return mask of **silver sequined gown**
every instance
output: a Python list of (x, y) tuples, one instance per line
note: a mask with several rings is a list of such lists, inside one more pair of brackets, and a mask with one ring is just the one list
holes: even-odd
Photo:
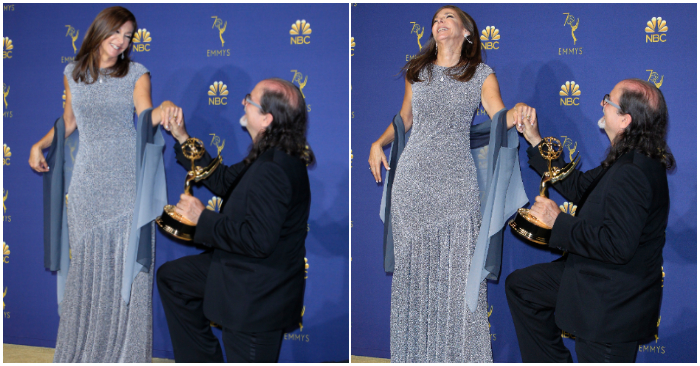
[(477, 311), (471, 314), (465, 300), (466, 281), (481, 222), (479, 195), (475, 166), (470, 150), (469, 132), (473, 116), (481, 101), (481, 87), (487, 76), (493, 72), (486, 64), (479, 64), (471, 81), (459, 82), (447, 76), (448, 68), (433, 65), (432, 81), (428, 82), (427, 67), (419, 75), (425, 81), (412, 84), (412, 102), (413, 122), (411, 136), (399, 160), (394, 181), (391, 207), (395, 254), (395, 270), (393, 275), (391, 305), (391, 362), (492, 362), (492, 356), (487, 311), (486, 281), (481, 283)]
[(123, 264), (133, 215), (136, 192), (136, 133), (134, 125), (134, 110), (133, 93), (136, 81), (149, 70), (137, 63), (132, 63), (127, 75), (121, 78), (101, 76), (101, 81), (93, 84), (75, 83), (71, 75), (74, 66), (70, 63), (64, 71), (69, 83), (72, 99), (72, 108), (75, 115), (79, 132), (79, 145), (69, 191), (67, 208), (71, 259), (61, 311), (54, 362), (152, 362), (152, 298), (153, 262), (148, 273), (140, 272), (132, 284), (131, 298), (128, 306), (121, 298)]

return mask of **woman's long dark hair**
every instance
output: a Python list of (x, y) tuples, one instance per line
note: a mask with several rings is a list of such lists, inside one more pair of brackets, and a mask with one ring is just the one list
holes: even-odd
[(308, 165), (313, 163), (315, 159), (313, 152), (308, 145), (305, 135), (307, 127), (307, 114), (305, 100), (299, 89), (289, 81), (277, 78), (267, 80), (280, 84), (283, 91), (272, 89), (264, 89), (260, 104), (263, 113), (272, 113), (273, 119), (270, 124), (258, 137), (254, 142), (249, 154), (244, 160), (245, 164), (249, 165), (263, 153), (271, 148), (278, 148), (291, 156), (299, 158)]
[[(447, 5), (438, 9), (434, 15), (431, 22), (431, 27), (439, 12), (446, 8), (454, 10), (458, 15), (464, 28), (470, 32), (469, 38), (473, 43), (469, 43), (466, 39), (463, 40), (459, 62), (448, 70), (448, 74), (454, 79), (463, 82), (469, 81), (473, 76), (478, 65), (482, 62), (481, 49), (481, 43), (478, 31), (478, 27), (472, 17), (458, 7), (451, 5)], [(428, 79), (432, 79), (432, 65), (437, 58), (436, 47), (436, 43), (431, 30), (429, 40), (416, 57), (405, 64), (401, 71), (406, 72), (406, 77), (411, 83), (424, 81), (419, 78), (420, 71), (428, 65)]]
[(668, 112), (664, 96), (656, 86), (647, 81), (639, 79), (627, 79), (620, 98), (619, 105), (621, 110), (617, 114), (630, 114), (631, 122), (614, 140), (610, 147), (607, 155), (602, 164), (605, 169), (611, 166), (619, 157), (630, 151), (636, 151), (660, 162), (669, 170), (673, 169), (675, 165), (675, 159), (666, 142), (666, 136), (668, 124)]
[[(102, 42), (114, 33), (124, 24), (128, 21), (132, 21), (134, 28), (134, 33), (138, 29), (136, 20), (133, 14), (125, 8), (118, 6), (105, 8), (98, 14), (88, 29), (79, 51), (75, 58), (75, 66), (72, 75), (73, 79), (77, 82), (81, 81), (87, 84), (93, 83), (97, 80), (99, 75), (100, 49)], [(123, 53), (124, 57), (117, 57), (116, 63), (109, 69), (108, 74), (114, 77), (123, 77), (128, 73), (129, 65), (131, 61), (129, 57), (131, 51), (133, 40), (133, 35), (129, 41), (129, 45)]]

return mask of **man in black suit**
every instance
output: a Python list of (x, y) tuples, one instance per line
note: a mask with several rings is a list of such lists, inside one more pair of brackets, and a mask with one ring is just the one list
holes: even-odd
[[(203, 254), (185, 257), (162, 264), (157, 273), (157, 281), (177, 362), (223, 362), (223, 355), (218, 341), (210, 329), (210, 320), (223, 326), (223, 339), (228, 362), (277, 362), (284, 329), (297, 326), (301, 318), (304, 292), (305, 243), (310, 204), (310, 189), (306, 166), (313, 161), (313, 154), (308, 148), (305, 137), (307, 118), (305, 101), (298, 88), (283, 79), (262, 80), (243, 101), (247, 129), (253, 141), (252, 149), (246, 159), (235, 165), (219, 167), (203, 182), (213, 193), (225, 199), (219, 213), (207, 210), (197, 198), (183, 194), (175, 211), (196, 224), (194, 242), (209, 247)], [(178, 142), (175, 147), (177, 160), (187, 168), (192, 163), (183, 155), (181, 145), (189, 137), (182, 123), (178, 124), (171, 120), (166, 127)], [(206, 153), (195, 165), (205, 166), (213, 159)]]
[[(555, 202), (538, 196), (530, 212), (552, 228), (549, 247), (567, 251), (565, 256), (551, 263), (538, 264), (512, 272), (506, 280), (506, 294), (517, 334), (523, 362), (572, 362), (571, 354), (563, 344), (561, 329), (576, 336), (576, 352), (579, 362), (634, 362), (639, 341), (655, 335), (662, 293), (662, 254), (669, 211), (669, 195), (666, 172), (676, 164), (665, 140), (668, 118), (667, 108), (662, 94), (653, 84), (637, 79), (620, 81), (601, 103), (604, 115), (598, 122), (611, 141), (608, 155), (599, 167), (586, 172), (575, 171), (566, 179), (553, 185), (565, 198), (578, 205), (577, 216), (563, 214)], [(532, 122), (517, 126), (532, 146), (527, 150), (530, 165), (541, 174), (548, 170), (546, 162), (540, 155), (537, 146), (541, 141), (535, 117)], [(561, 158), (552, 165), (563, 166), (564, 162)]]

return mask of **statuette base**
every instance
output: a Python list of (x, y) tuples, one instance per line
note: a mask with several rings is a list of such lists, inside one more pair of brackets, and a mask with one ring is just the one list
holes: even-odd
[(528, 240), (541, 245), (547, 245), (551, 235), (552, 228), (532, 215), (529, 209), (524, 208), (520, 208), (514, 219), (509, 222), (508, 224), (515, 233), (527, 239)]

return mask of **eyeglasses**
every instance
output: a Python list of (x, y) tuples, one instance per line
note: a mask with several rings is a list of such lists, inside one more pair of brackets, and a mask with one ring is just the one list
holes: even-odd
[(611, 95), (607, 94), (603, 97), (603, 108), (605, 104), (608, 104), (612, 106), (618, 110), (618, 111), (622, 112), (621, 107), (618, 105), (610, 101), (610, 96)]
[(246, 104), (250, 104), (258, 108), (262, 111), (263, 111), (263, 108), (258, 104), (252, 101), (250, 92), (249, 94), (248, 92), (243, 100), (243, 102), (244, 108)]

